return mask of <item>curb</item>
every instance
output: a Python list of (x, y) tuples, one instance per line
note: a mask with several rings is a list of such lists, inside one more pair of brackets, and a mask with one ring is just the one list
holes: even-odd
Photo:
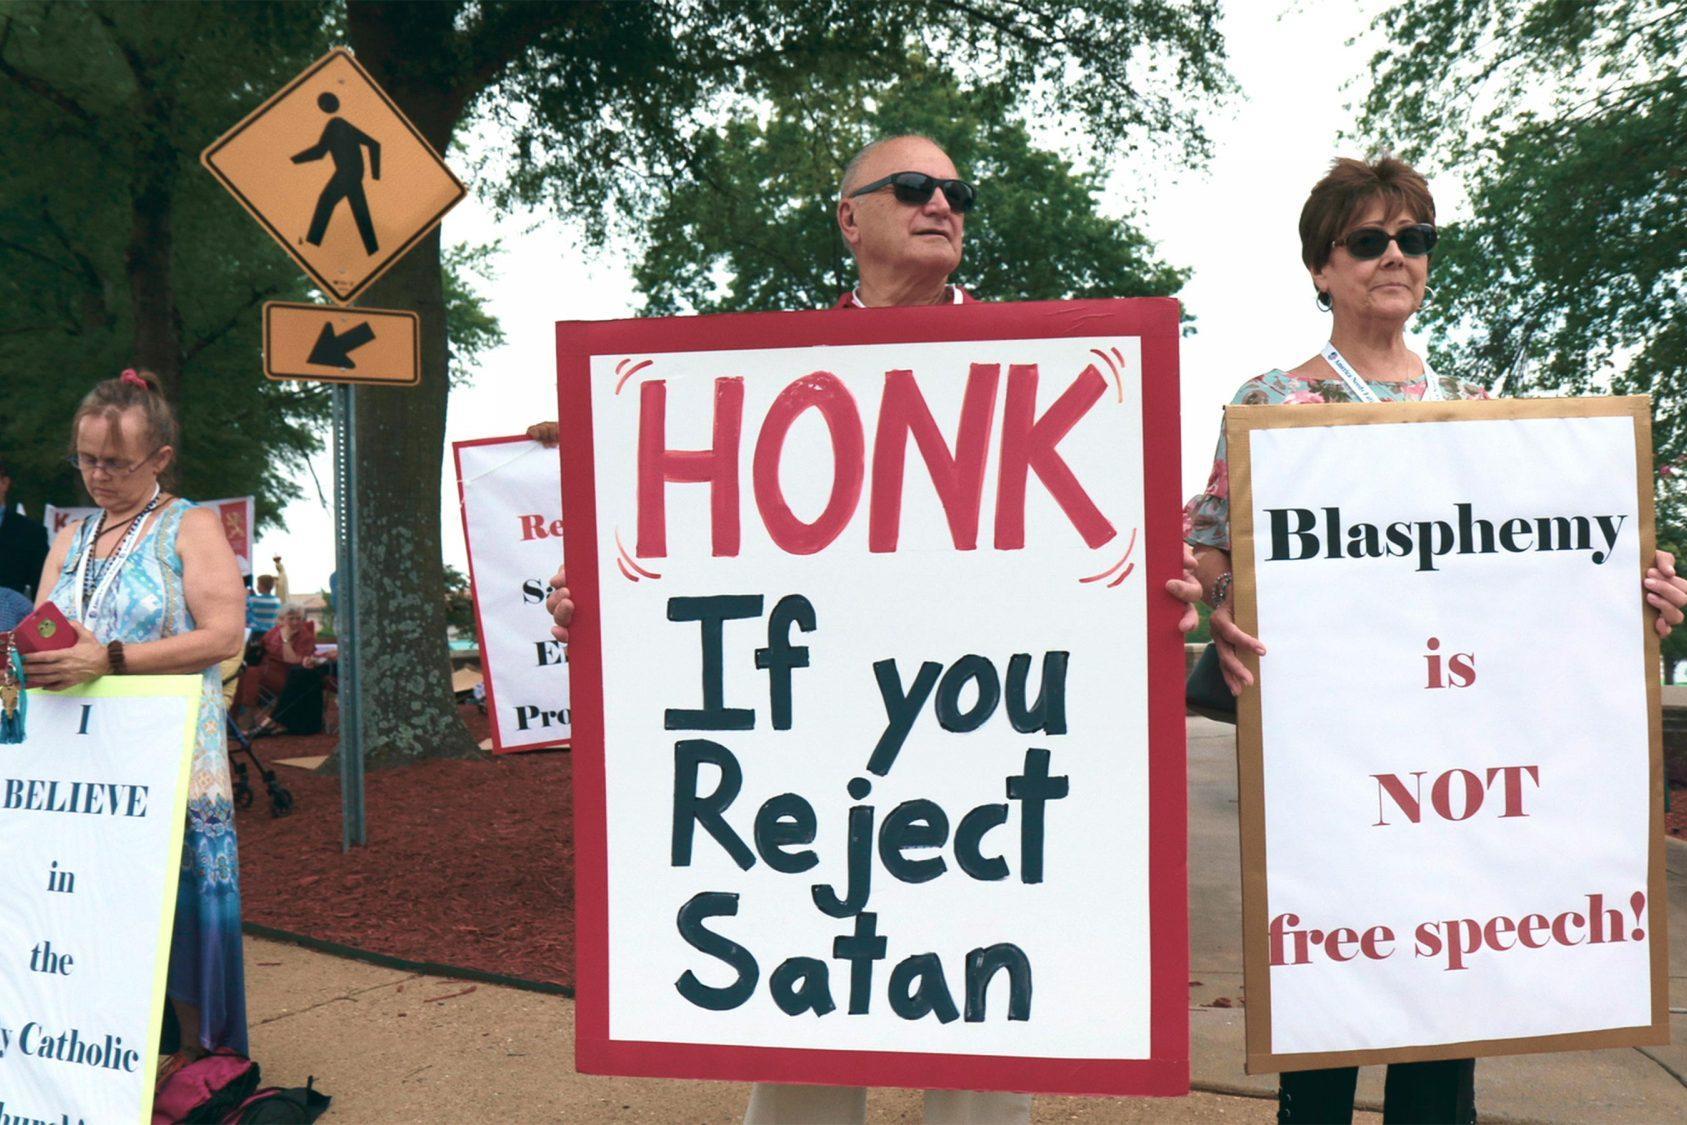
[(429, 975), (497, 985), (530, 992), (574, 998), (575, 988), (550, 982), (535, 981), (473, 968), (407, 959), (354, 947), (252, 922), (244, 922), (241, 927), (244, 933), (269, 940), (295, 945), (320, 953), (388, 968)]

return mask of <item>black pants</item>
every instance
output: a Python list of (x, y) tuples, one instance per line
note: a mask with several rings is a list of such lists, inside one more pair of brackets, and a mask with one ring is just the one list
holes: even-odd
[(270, 716), (272, 720), (285, 728), (289, 734), (310, 735), (321, 733), (323, 727), (324, 696), (323, 687), (328, 671), (326, 667), (306, 668), (297, 665), (289, 667), (287, 678)]
[[(1474, 1098), (1474, 1059), (1389, 1064), (1386, 1075), (1383, 1118), (1385, 1125), (1470, 1125), (1476, 1121)], [(1278, 1121), (1286, 1125), (1344, 1125), (1352, 1120), (1357, 1069), (1351, 1067), (1283, 1073), (1280, 1080)]]

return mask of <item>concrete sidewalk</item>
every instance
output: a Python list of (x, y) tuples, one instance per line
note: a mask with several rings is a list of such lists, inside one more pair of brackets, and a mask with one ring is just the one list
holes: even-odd
[[(269, 1083), (301, 1084), (309, 1074), (336, 1100), (326, 1122), (733, 1122), (741, 1119), (749, 1088), (741, 1084), (589, 1077), (573, 1072), (573, 1003), (556, 997), (394, 971), (251, 938), (247, 940), (248, 995), (254, 1052)], [(1219, 997), (1241, 997), (1240, 888), (1232, 728), (1191, 718), (1189, 807), (1191, 934), (1191, 988), (1192, 1076), (1198, 1092), (1187, 1100), (1037, 1098), (1035, 1121), (1120, 1122), (1275, 1121), (1275, 1077), (1243, 1074), (1243, 1010), (1203, 1006)], [(1478, 1064), (1477, 1104), (1483, 1122), (1679, 1122), (1687, 1119), (1687, 1015), (1672, 1015), (1673, 1043), (1668, 1047), (1485, 1059)], [(1687, 845), (1670, 844), (1671, 1008), (1687, 1008)], [(916, 1091), (875, 1091), (868, 1102), (871, 1121), (918, 1122), (921, 1115)], [(1374, 1108), (1380, 1102), (1382, 1070), (1363, 1070), (1359, 1101)]]
[[(323, 1123), (531, 1122), (732, 1123), (741, 1120), (750, 1092), (747, 1084), (580, 1076), (573, 1069), (573, 1002), (561, 998), (380, 968), (250, 937), (246, 944), (252, 1048), (268, 1084), (302, 1085), (308, 1075), (335, 1100)], [(1040, 1122), (1136, 1123), (1243, 1122), (1263, 1125), (1274, 1120), (1274, 1103), (1249, 1097), (1203, 1093), (1186, 1100), (1038, 1098), (1034, 1118)], [(874, 1090), (869, 1099), (870, 1121), (920, 1123), (920, 1095), (913, 1090)]]

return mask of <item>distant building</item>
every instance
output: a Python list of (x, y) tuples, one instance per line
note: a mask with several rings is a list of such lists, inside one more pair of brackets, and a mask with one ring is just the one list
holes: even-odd
[(332, 627), (332, 613), (326, 591), (313, 593), (295, 595), (289, 600), (289, 604), (298, 606), (303, 612), (306, 618), (316, 624), (319, 629)]

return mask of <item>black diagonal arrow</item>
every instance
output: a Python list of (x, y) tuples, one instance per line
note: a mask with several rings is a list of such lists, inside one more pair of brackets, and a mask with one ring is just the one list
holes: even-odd
[(339, 367), (345, 369), (355, 369), (356, 365), (350, 356), (351, 352), (375, 339), (375, 333), (369, 322), (362, 322), (336, 337), (331, 323), (325, 323), (307, 360), (310, 364)]

